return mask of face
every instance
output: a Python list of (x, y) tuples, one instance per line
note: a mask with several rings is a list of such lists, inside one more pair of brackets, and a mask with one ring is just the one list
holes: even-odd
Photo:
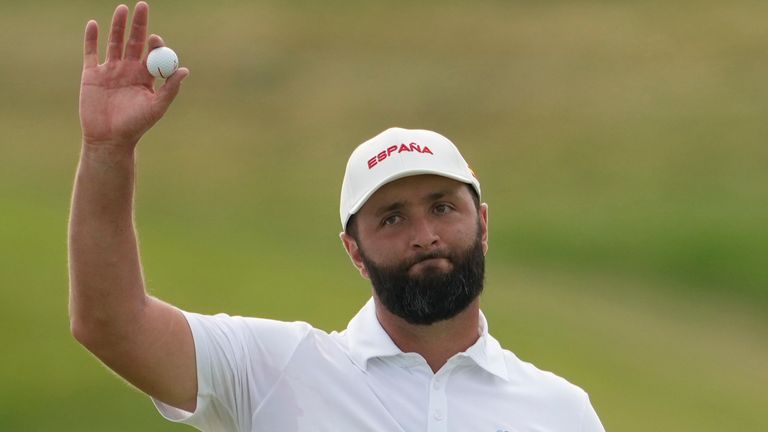
[(429, 324), (455, 316), (475, 300), (482, 290), (484, 269), (484, 256), (487, 249), (487, 206), (482, 205), (478, 211), (470, 191), (466, 184), (443, 177), (430, 175), (421, 175), (404, 178), (385, 185), (370, 198), (356, 216), (357, 241), (348, 234), (342, 234), (345, 246), (362, 275), (370, 279), (379, 302), (392, 313), (413, 324)]

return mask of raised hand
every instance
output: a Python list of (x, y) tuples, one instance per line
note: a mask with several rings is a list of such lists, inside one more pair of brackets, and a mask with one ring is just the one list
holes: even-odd
[(162, 117), (178, 93), (181, 81), (190, 73), (188, 69), (180, 68), (156, 90), (154, 86), (154, 79), (146, 68), (145, 42), (150, 50), (164, 45), (163, 40), (155, 34), (147, 38), (148, 6), (145, 2), (138, 2), (135, 6), (129, 40), (124, 44), (124, 36), (129, 9), (124, 5), (119, 5), (115, 10), (112, 20), (105, 63), (99, 64), (98, 47), (98, 24), (93, 19), (87, 23), (85, 31), (83, 73), (81, 81), (79, 110), (84, 145), (112, 146), (128, 150), (132, 149), (144, 133)]

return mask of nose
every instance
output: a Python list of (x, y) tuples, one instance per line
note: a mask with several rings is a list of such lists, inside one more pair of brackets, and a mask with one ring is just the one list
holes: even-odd
[(412, 248), (422, 251), (429, 251), (438, 247), (440, 238), (433, 224), (426, 218), (417, 218), (413, 220), (412, 229)]

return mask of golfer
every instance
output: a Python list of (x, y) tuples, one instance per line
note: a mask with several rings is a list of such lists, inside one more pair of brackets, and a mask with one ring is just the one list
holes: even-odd
[(342, 243), (358, 272), (372, 283), (372, 296), (343, 331), (328, 334), (305, 323), (219, 315), (208, 316), (184, 311), (146, 294), (133, 221), (136, 144), (168, 109), (189, 71), (182, 67), (156, 90), (144, 64), (144, 50), (164, 45), (160, 36), (147, 36), (148, 5), (140, 1), (135, 8), (128, 40), (123, 40), (129, 11), (123, 4), (115, 9), (105, 62), (99, 65), (97, 49), (98, 27), (94, 20), (86, 25), (80, 108), (83, 141), (72, 201), (69, 236), (71, 328), (75, 338), (111, 369), (150, 396), (164, 417), (208, 431), (315, 431), (592, 432), (604, 431), (585, 391), (518, 358), (492, 338), (478, 304), (484, 281), (484, 258), (488, 248), (488, 206), (480, 201), (481, 186), (458, 150), (447, 138), (427, 130), (388, 129), (357, 147), (349, 158), (341, 189), (340, 215)]

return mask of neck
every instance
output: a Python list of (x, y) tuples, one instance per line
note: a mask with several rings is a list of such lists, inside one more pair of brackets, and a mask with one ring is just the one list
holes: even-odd
[(391, 313), (382, 305), (374, 294), (376, 313), (379, 322), (395, 344), (404, 352), (414, 352), (420, 354), (426, 361), (435, 374), (454, 354), (465, 351), (477, 341), (480, 335), (478, 330), (479, 320), (479, 298), (474, 300), (468, 307), (452, 318), (429, 325), (414, 325)]

